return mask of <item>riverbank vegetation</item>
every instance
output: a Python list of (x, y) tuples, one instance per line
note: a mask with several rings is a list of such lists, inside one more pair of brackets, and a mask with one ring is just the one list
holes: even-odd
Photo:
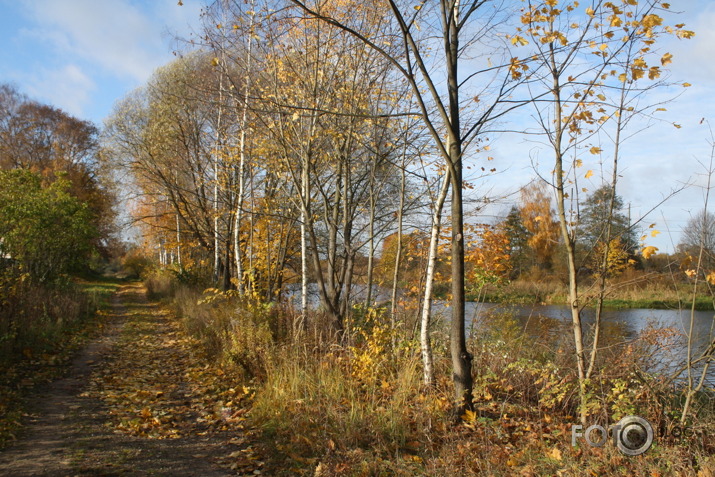
[(600, 473), (610, 475), (694, 473), (713, 468), (711, 434), (715, 428), (715, 409), (712, 396), (702, 395), (685, 434), (679, 436), (682, 401), (677, 387), (658, 368), (676, 349), (678, 330), (647, 328), (635, 338), (612, 347), (600, 356), (601, 372), (590, 382), (588, 403), (591, 422), (615, 422), (627, 415), (645, 416), (652, 425), (656, 436), (647, 454), (634, 459), (623, 455), (613, 446), (589, 447), (581, 437), (572, 448), (572, 425), (579, 422), (578, 383), (572, 372), (573, 343), (568, 339), (569, 325), (549, 323), (540, 334), (528, 334), (509, 313), (482, 315), (468, 344), (481, 371), (475, 380), (475, 408), (455, 421), (452, 404), (448, 328), (436, 327), (432, 332), (436, 381), (433, 389), (425, 389), (422, 377), (419, 336), (415, 331), (416, 319), (412, 313), (401, 314), (400, 325), (392, 329), (386, 307), (365, 309), (356, 304), (340, 341), (327, 334), (329, 317), (313, 312), (305, 323), (292, 305), (263, 303), (259, 298), (211, 289), (202, 292), (182, 284), (172, 272), (158, 272), (146, 278), (156, 297), (160, 295), (181, 318), (185, 330), (195, 338), (200, 353), (243, 386), (242, 399), (252, 452), (262, 456), (263, 471), (276, 475), (527, 475)]

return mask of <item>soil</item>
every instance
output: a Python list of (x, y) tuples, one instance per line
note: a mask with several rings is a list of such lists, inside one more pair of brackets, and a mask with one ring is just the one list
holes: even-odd
[[(0, 452), (0, 475), (14, 476), (67, 476), (84, 475), (103, 476), (126, 475), (214, 476), (237, 475), (238, 471), (260, 474), (260, 469), (237, 468), (229, 457), (246, 451), (245, 441), (237, 436), (237, 427), (211, 425), (210, 420), (202, 419), (200, 410), (207, 405), (200, 386), (190, 382), (192, 374), (180, 366), (192, 366), (195, 359), (186, 345), (177, 342), (178, 324), (164, 313), (156, 313), (159, 304), (147, 302), (143, 289), (137, 283), (123, 286), (115, 296), (102, 336), (92, 341), (76, 356), (64, 377), (36, 390), (27, 405), (28, 415), (18, 440)], [(137, 389), (130, 389), (132, 382), (166, 386), (166, 392), (151, 391), (162, 398), (162, 417), (177, 409), (170, 424), (172, 433), (145, 431), (151, 423), (161, 421), (152, 417), (148, 423), (123, 428), (117, 417), (132, 412), (139, 413), (135, 423), (152, 411), (119, 405), (104, 397), (105, 386), (116, 395), (137, 396)], [(137, 352), (137, 326), (144, 324), (145, 340), (158, 346), (143, 346), (142, 353)], [(122, 373), (131, 373), (131, 380), (122, 378)], [(171, 352), (171, 366), (167, 361), (166, 351)]]

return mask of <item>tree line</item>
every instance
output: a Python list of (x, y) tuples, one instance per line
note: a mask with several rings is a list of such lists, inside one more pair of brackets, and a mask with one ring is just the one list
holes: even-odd
[(86, 268), (93, 257), (108, 257), (115, 235), (114, 197), (109, 184), (103, 180), (99, 166), (99, 129), (89, 122), (75, 118), (57, 108), (31, 100), (9, 85), (0, 85), (0, 253), (4, 258), (6, 266), (30, 275), (31, 280), (41, 283), (50, 282), (61, 275)]

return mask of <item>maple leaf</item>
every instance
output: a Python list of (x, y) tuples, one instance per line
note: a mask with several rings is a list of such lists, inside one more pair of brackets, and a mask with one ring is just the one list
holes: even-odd
[(653, 255), (659, 250), (657, 247), (653, 246), (647, 246), (643, 248), (641, 252), (642, 256), (646, 259), (648, 259)]

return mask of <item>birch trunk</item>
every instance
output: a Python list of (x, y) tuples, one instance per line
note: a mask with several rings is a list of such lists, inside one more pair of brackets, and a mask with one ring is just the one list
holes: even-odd
[(433, 387), (435, 383), (434, 375), (433, 356), (429, 331), (431, 317), (432, 297), (438, 245), (442, 213), (444, 204), (449, 191), (450, 181), (449, 171), (445, 176), (437, 200), (434, 204), (428, 256), (427, 269), (425, 280), (425, 289), (421, 319), (421, 331), (420, 336), (423, 366), (423, 377), (425, 386), (429, 387)]

